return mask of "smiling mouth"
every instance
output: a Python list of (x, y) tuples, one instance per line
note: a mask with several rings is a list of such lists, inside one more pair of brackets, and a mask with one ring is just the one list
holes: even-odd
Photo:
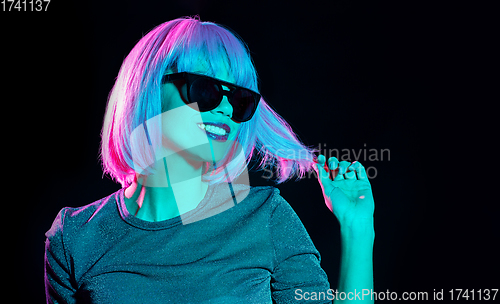
[(215, 140), (222, 141), (226, 141), (230, 132), (230, 128), (228, 125), (221, 123), (200, 123), (196, 125), (207, 134), (207, 136)]

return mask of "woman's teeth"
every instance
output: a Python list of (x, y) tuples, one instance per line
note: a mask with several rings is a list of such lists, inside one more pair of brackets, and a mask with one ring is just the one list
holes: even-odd
[(211, 125), (199, 124), (198, 123), (199, 128), (211, 133), (218, 135), (226, 135), (226, 130), (223, 129), (219, 127)]

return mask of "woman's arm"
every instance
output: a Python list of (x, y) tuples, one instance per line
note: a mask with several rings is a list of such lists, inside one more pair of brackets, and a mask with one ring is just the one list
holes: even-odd
[(44, 278), (45, 282), (46, 302), (48, 304), (66, 303), (65, 304), (75, 303), (74, 295), (76, 291), (74, 282), (72, 278), (71, 270), (72, 268), (68, 262), (63, 241), (63, 230), (64, 220), (67, 208), (63, 208), (54, 221), (50, 230), (46, 232), (45, 253), (45, 273)]
[(344, 161), (339, 163), (337, 159), (333, 157), (328, 160), (328, 172), (325, 168), (325, 157), (321, 154), (318, 158), (317, 173), (327, 207), (333, 212), (339, 221), (341, 234), (341, 260), (338, 290), (335, 294), (334, 303), (354, 300), (364, 303), (373, 303), (372, 293), (373, 287), (373, 247), (375, 234), (373, 222), (374, 202), (370, 184), (364, 168), (359, 162), (349, 163)]
[[(338, 292), (346, 295), (346, 300), (353, 299), (363, 303), (374, 303), (370, 293), (373, 289), (373, 247), (375, 234), (373, 227), (373, 219), (367, 219), (355, 223), (355, 227), (348, 227), (347, 225), (341, 226), (341, 259), (339, 281)], [(339, 303), (344, 302), (337, 297), (334, 303)]]

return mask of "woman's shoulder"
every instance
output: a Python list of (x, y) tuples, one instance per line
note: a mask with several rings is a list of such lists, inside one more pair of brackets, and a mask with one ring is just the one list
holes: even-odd
[(238, 203), (245, 201), (260, 202), (264, 202), (274, 198), (275, 197), (280, 197), (280, 191), (276, 187), (270, 186), (250, 186), (246, 184), (232, 183), (220, 183), (215, 186), (213, 191), (216, 196), (234, 196)]
[(279, 206), (283, 204), (288, 204), (284, 198), (280, 194), (280, 190), (273, 186), (248, 186), (236, 184), (233, 186), (234, 192), (238, 205), (242, 205), (246, 206), (246, 209), (256, 210), (257, 209), (261, 210), (265, 209), (269, 212), (271, 212)]
[(123, 189), (121, 189), (105, 197), (83, 206), (77, 207), (65, 207), (60, 210), (54, 220), (50, 229), (45, 234), (48, 239), (64, 231), (69, 232), (69, 231), (81, 228), (93, 218), (105, 216), (111, 212), (116, 211), (116, 201), (117, 197)]
[(273, 186), (257, 186), (255, 187), (250, 187), (249, 199), (257, 201), (272, 203), (280, 202), (284, 201), (280, 194), (280, 190), (277, 188)]

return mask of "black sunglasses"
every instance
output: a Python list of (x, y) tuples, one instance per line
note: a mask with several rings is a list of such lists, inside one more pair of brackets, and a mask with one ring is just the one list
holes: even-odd
[[(184, 102), (188, 105), (193, 103), (197, 104), (200, 112), (204, 112), (212, 110), (219, 106), (224, 96), (227, 96), (229, 102), (232, 106), (233, 110), (232, 120), (239, 123), (247, 121), (251, 119), (257, 108), (261, 95), (253, 91), (236, 85), (203, 75), (185, 72), (164, 75), (162, 79), (162, 84), (169, 82), (174, 83), (179, 91)], [(228, 87), (230, 91), (223, 90), (222, 85)]]

